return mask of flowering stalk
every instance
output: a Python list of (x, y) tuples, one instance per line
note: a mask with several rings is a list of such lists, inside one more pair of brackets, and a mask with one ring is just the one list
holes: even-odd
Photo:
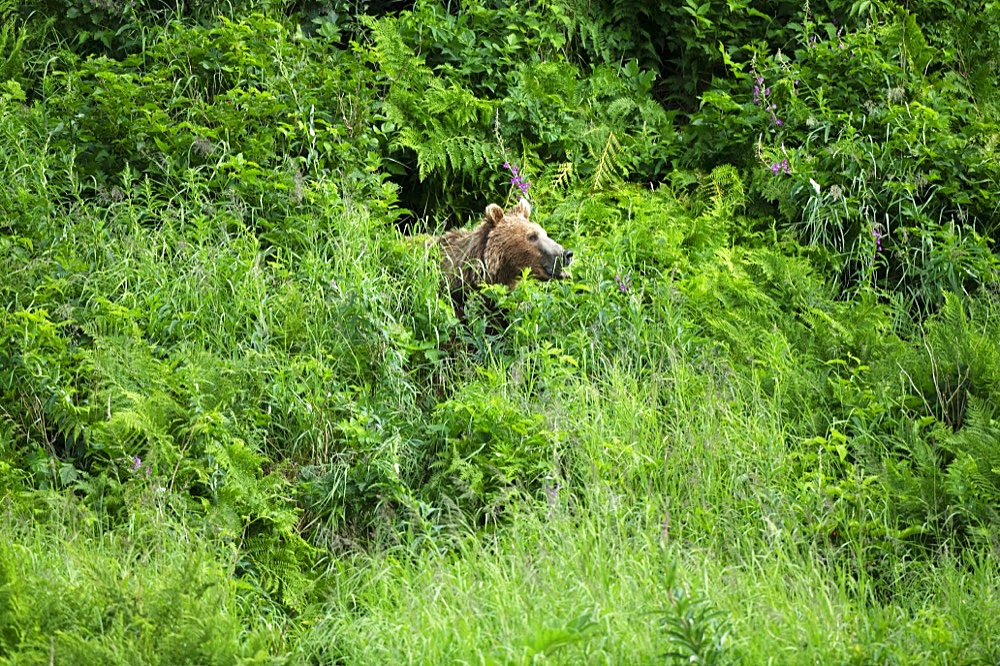
[[(131, 461), (129, 469), (133, 474), (137, 474), (143, 469), (144, 465), (142, 459), (138, 456), (134, 456)], [(146, 476), (150, 476), (153, 470), (152, 469), (152, 464), (148, 463), (145, 466), (145, 472)]]
[(522, 195), (530, 201), (531, 197), (529, 191), (531, 183), (524, 178), (517, 166), (506, 159), (508, 154), (504, 143), (500, 127), (500, 117), (498, 108), (494, 122), (494, 130), (496, 139), (499, 146), (500, 154), (505, 160), (503, 167), (511, 173), (510, 183), (519, 189)]
[(617, 285), (621, 293), (626, 294), (631, 285), (631, 279), (630, 275), (621, 276), (621, 274), (616, 274), (615, 279)]
[(522, 195), (530, 200), (529, 190), (531, 183), (525, 179), (520, 173), (518, 167), (506, 161), (503, 166), (510, 172), (512, 176), (510, 180), (511, 184), (520, 189)]
[(771, 89), (765, 85), (765, 81), (763, 75), (758, 75), (753, 90), (753, 101), (755, 105), (764, 107), (769, 113), (772, 124), (779, 127), (783, 125), (783, 121), (776, 115), (777, 105), (774, 103), (768, 103), (768, 99)]

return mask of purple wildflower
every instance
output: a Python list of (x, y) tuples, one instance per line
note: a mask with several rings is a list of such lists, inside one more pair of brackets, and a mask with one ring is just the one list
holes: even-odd
[(775, 175), (781, 173), (790, 174), (790, 168), (788, 163), (787, 158), (779, 162), (772, 164), (770, 168)]
[(771, 93), (771, 88), (766, 86), (763, 75), (757, 75), (755, 84), (753, 88), (753, 103), (757, 106), (764, 106), (769, 113), (772, 124), (779, 127), (783, 125), (783, 121), (776, 115), (777, 105), (773, 103), (768, 104), (767, 100)]
[(631, 276), (626, 274), (623, 278), (620, 274), (616, 274), (615, 279), (617, 285), (621, 293), (626, 294), (631, 285)]
[(142, 459), (138, 456), (134, 456), (130, 467), (130, 471), (136, 472), (140, 469), (142, 465)]
[(503, 166), (510, 171), (511, 175), (510, 183), (521, 190), (523, 196), (530, 199), (529, 190), (531, 185), (530, 181), (525, 180), (519, 171), (518, 167), (507, 162), (505, 162)]
[(779, 126), (779, 127), (783, 125), (783, 121), (776, 115), (777, 105), (772, 103), (768, 109), (773, 125)]
[(874, 227), (871, 232), (876, 244), (876, 253), (881, 253), (883, 249), (881, 244), (882, 234)]
[[(756, 82), (753, 88), (753, 100), (754, 104), (759, 106), (769, 93), (771, 89), (764, 87), (764, 77), (759, 74), (756, 78)], [(763, 95), (760, 94), (763, 89)]]

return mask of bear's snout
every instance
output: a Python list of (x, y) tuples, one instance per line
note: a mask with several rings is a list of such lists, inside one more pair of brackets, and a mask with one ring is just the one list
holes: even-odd
[(573, 254), (573, 250), (563, 250), (562, 246), (558, 246), (558, 251), (552, 256), (551, 269), (546, 271), (550, 279), (565, 279), (570, 277), (565, 269), (569, 266), (572, 260)]
[(561, 256), (561, 264), (557, 259), (556, 266), (555, 276), (560, 279), (565, 279), (570, 277), (565, 269), (569, 266), (572, 261), (573, 254), (573, 250), (565, 250)]

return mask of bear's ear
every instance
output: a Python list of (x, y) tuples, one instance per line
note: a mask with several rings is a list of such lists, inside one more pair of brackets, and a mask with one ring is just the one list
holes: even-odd
[(503, 209), (499, 206), (495, 204), (489, 204), (486, 209), (485, 214), (485, 223), (491, 227), (497, 226), (503, 219), (505, 214)]
[(509, 213), (513, 216), (521, 216), (527, 219), (530, 217), (531, 210), (531, 206), (529, 202), (526, 198), (521, 198), (518, 203)]

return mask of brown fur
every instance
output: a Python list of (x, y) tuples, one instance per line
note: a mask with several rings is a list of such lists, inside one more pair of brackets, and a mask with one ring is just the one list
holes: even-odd
[(442, 255), (442, 269), (455, 306), (461, 316), (465, 295), (483, 284), (503, 284), (513, 289), (525, 269), (529, 269), (531, 275), (540, 280), (562, 279), (568, 277), (565, 269), (571, 261), (572, 254), (550, 238), (542, 227), (530, 221), (531, 205), (526, 199), (521, 199), (517, 205), (507, 212), (494, 203), (487, 206), (484, 219), (474, 230), (452, 230), (433, 240), (439, 245)]

